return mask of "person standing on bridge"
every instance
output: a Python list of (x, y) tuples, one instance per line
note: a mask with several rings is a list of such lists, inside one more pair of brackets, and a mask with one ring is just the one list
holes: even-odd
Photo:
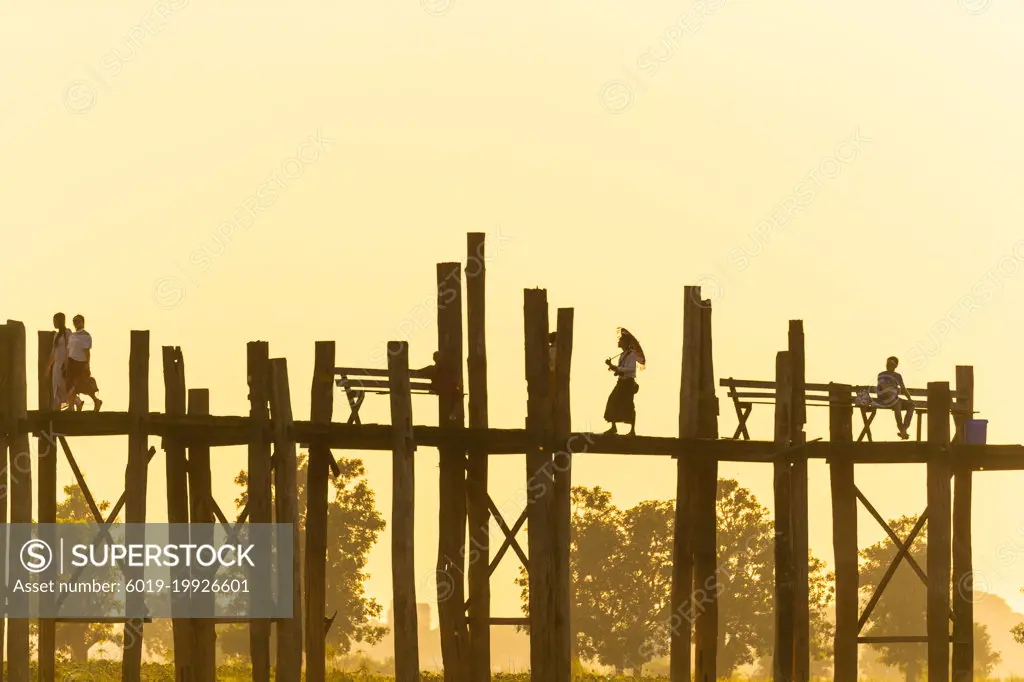
[(64, 313), (58, 313), (53, 316), (53, 322), (56, 332), (47, 366), (47, 372), (51, 377), (52, 410), (60, 410), (66, 408), (68, 402), (66, 377), (70, 332), (66, 327), (66, 318)]
[(76, 331), (70, 336), (69, 343), (67, 382), (70, 390), (69, 401), (77, 412), (81, 410), (84, 401), (77, 395), (81, 393), (90, 397), (94, 405), (94, 411), (99, 411), (102, 401), (95, 395), (98, 390), (98, 386), (91, 374), (91, 350), (92, 344), (91, 335), (84, 329), (85, 321), (83, 316), (79, 314), (72, 319)]
[[(887, 359), (886, 370), (878, 374), (877, 383), (877, 398), (876, 406), (886, 409), (893, 409), (900, 437), (903, 441), (909, 439), (908, 430), (913, 418), (914, 410), (914, 403), (905, 385), (901, 374), (895, 371), (899, 362), (897, 357), (893, 356)], [(906, 399), (901, 398), (901, 393), (906, 395)]]
[(612, 359), (608, 358), (606, 362), (608, 369), (616, 375), (617, 381), (608, 399), (603, 419), (611, 423), (611, 427), (604, 433), (609, 434), (617, 433), (617, 422), (627, 423), (630, 427), (629, 435), (635, 435), (635, 410), (634, 397), (639, 388), (635, 378), (638, 367), (642, 369), (645, 363), (645, 356), (636, 338), (626, 329), (620, 327), (618, 345), (622, 351), (616, 364), (612, 364)]

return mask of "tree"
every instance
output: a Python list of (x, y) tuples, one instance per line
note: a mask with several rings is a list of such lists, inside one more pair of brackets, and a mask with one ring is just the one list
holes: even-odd
[[(328, 533), (326, 595), (328, 616), (336, 609), (337, 614), (328, 633), (327, 642), (331, 650), (343, 655), (350, 653), (353, 643), (377, 644), (387, 632), (387, 627), (373, 624), (383, 613), (382, 605), (365, 594), (366, 567), (368, 555), (385, 525), (384, 519), (376, 509), (374, 495), (365, 478), (365, 468), (361, 460), (341, 458), (337, 461), (342, 473), (331, 480), (334, 495), (328, 506)], [(224, 628), (217, 638), (226, 656), (248, 658), (249, 643), (247, 626)], [(298, 456), (298, 499), (300, 548), (304, 553), (305, 545), (307, 455), (303, 453)], [(239, 510), (247, 504), (248, 473), (242, 470), (234, 480), (241, 489), (240, 495), (235, 501)], [(304, 560), (299, 563), (304, 572)]]
[[(927, 587), (904, 559), (896, 569), (871, 615), (866, 633), (876, 635), (918, 635), (926, 631)], [(906, 682), (916, 682), (926, 670), (928, 646), (924, 643), (871, 644), (881, 652), (880, 661), (886, 665), (898, 668), (904, 675)], [(873, 594), (898, 551), (892, 541), (885, 539), (861, 551), (860, 585), (867, 595)], [(1000, 654), (992, 649), (990, 636), (985, 627), (974, 623), (974, 659), (975, 675), (986, 677), (1001, 659)], [(923, 569), (927, 564), (927, 529), (926, 525), (914, 540), (909, 553)], [(915, 516), (903, 516), (898, 519), (889, 521), (890, 526), (898, 537), (906, 539), (919, 517)]]

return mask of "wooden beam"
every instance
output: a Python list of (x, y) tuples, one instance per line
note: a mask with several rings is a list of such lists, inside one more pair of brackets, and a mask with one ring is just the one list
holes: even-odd
[[(247, 466), (248, 475), (247, 494), (247, 508), (250, 524), (268, 524), (272, 522), (271, 470), (271, 454), (270, 443), (264, 439), (263, 434), (270, 427), (268, 404), (270, 397), (269, 347), (267, 342), (256, 341), (247, 343), (247, 372), (248, 396), (250, 403)], [(271, 621), (261, 619), (252, 621), (249, 626), (250, 652), (253, 682), (271, 682), (270, 653)], [(263, 562), (250, 569), (254, 584), (270, 585), (271, 567)], [(265, 599), (266, 595), (252, 594), (250, 600)]]
[(670, 677), (672, 682), (691, 682), (691, 650), (693, 615), (692, 596), (693, 578), (692, 529), (692, 503), (693, 463), (682, 443), (696, 437), (698, 426), (700, 384), (700, 335), (701, 331), (700, 286), (684, 286), (682, 362), (681, 368), (678, 453), (673, 546), (673, 565), (670, 604), (672, 612), (670, 618)]
[(554, 621), (552, 583), (554, 575), (553, 554), (553, 484), (550, 445), (552, 441), (552, 406), (548, 346), (548, 307), (546, 291), (542, 289), (525, 289), (524, 294), (525, 361), (528, 396), (527, 409), (527, 428), (534, 440), (526, 450), (526, 484), (530, 494), (527, 503), (528, 514), (529, 598), (531, 678), (532, 682), (555, 682)]
[(775, 429), (776, 445), (781, 451), (774, 464), (775, 534), (775, 597), (774, 682), (792, 682), (793, 678), (795, 646), (795, 620), (794, 615), (796, 571), (794, 566), (792, 508), (792, 473), (791, 456), (788, 451), (791, 443), (791, 429), (794, 422), (792, 400), (793, 367), (789, 351), (778, 352), (776, 359), (776, 381), (779, 388), (779, 395), (775, 405)]
[[(954, 451), (953, 458), (954, 486), (952, 532), (952, 604), (953, 614), (952, 661), (952, 682), (973, 682), (974, 674), (974, 606), (971, 514), (972, 508), (972, 470), (963, 460), (961, 453)], [(967, 415), (958, 419), (957, 443), (966, 442), (966, 423), (973, 411), (974, 401), (974, 375), (972, 366), (956, 366), (956, 406)]]
[[(38, 482), (38, 523), (43, 524), (55, 524), (57, 511), (57, 468), (58, 454), (55, 439), (40, 433), (37, 444), (39, 477)], [(53, 403), (51, 374), (46, 370), (56, 335), (55, 331), (39, 331), (37, 341), (37, 386), (38, 408), (40, 412), (51, 412)], [(54, 679), (56, 662), (56, 622), (52, 619), (38, 619), (37, 640), (39, 675), (42, 680)], [(49, 611), (55, 603), (55, 596), (51, 593), (40, 593), (40, 611)], [(41, 577), (45, 583), (57, 579), (57, 566), (52, 564)], [(52, 548), (55, 544), (54, 533), (40, 529), (40, 538)]]
[(928, 682), (948, 682), (950, 661), (949, 625), (951, 560), (950, 515), (951, 511), (950, 488), (951, 475), (949, 414), (951, 403), (948, 382), (929, 382), (928, 387), (928, 443), (934, 453), (927, 465), (927, 492), (929, 517), (927, 543), (928, 600), (927, 605), (928, 659)]
[[(793, 677), (796, 682), (810, 682), (810, 617), (808, 565), (809, 559), (808, 459), (807, 450), (799, 447), (792, 452), (792, 515), (794, 568), (795, 572), (793, 624), (794, 630), (794, 662)], [(788, 344), (793, 377), (791, 389), (792, 401), (790, 439), (793, 446), (801, 446), (805, 441), (804, 425), (806, 421), (805, 382), (805, 346), (803, 324), (802, 320), (790, 320), (789, 325)]]
[(392, 545), (393, 617), (395, 666), (396, 682), (419, 682), (418, 623), (414, 543), (415, 533), (415, 479), (413, 455), (416, 447), (412, 427), (413, 419), (408, 374), (408, 342), (389, 342), (387, 347), (391, 387), (390, 399), (393, 436), (392, 474), (393, 478), (392, 505)]
[(274, 482), (277, 524), (292, 524), (292, 550), (290, 559), (280, 553), (278, 565), (279, 595), (282, 599), (290, 590), (292, 607), (292, 617), (277, 622), (276, 671), (276, 680), (283, 682), (299, 682), (302, 668), (302, 608), (298, 503), (296, 444), (288, 435), (292, 420), (292, 412), (286, 359), (274, 359), (270, 361), (271, 381), (271, 405), (275, 434)]
[[(8, 444), (13, 445), (13, 440), (9, 441), (7, 434), (13, 431), (11, 408), (12, 377), (12, 352), (10, 340), (10, 326), (0, 323), (0, 547), (8, 547), (8, 531), (9, 475)], [(4, 604), (8, 603), (7, 578), (7, 571), (0, 568), (0, 603)], [(0, 617), (0, 648), (4, 647), (6, 634), (6, 618)], [(4, 666), (0, 663), (0, 682), (5, 682), (5, 673)]]
[[(130, 431), (128, 437), (128, 459), (125, 477), (125, 520), (128, 525), (125, 539), (128, 544), (141, 544), (145, 543), (144, 526), (146, 519), (148, 473), (148, 438), (142, 422), (149, 411), (150, 336), (148, 331), (132, 330), (130, 336), (129, 377), (129, 407)], [(145, 606), (144, 594), (136, 592), (126, 595), (126, 612), (133, 617), (123, 627), (122, 682), (141, 682), (141, 671)], [(136, 567), (126, 566), (127, 576), (133, 579), (143, 578), (143, 572)]]
[[(163, 440), (166, 467), (168, 523), (172, 524), (170, 528), (172, 542), (179, 544), (188, 543), (189, 502), (188, 491), (188, 464), (185, 446), (171, 436)], [(188, 593), (179, 592), (171, 594), (173, 653), (176, 682), (188, 682), (193, 679), (192, 624), (188, 616), (191, 601)], [(179, 347), (163, 346), (162, 353), (165, 413), (169, 416), (184, 416), (187, 410), (187, 394), (183, 356)], [(181, 581), (189, 577), (188, 569), (182, 565), (171, 569), (171, 577)]]
[[(716, 460), (706, 458), (694, 463), (692, 502), (693, 506), (692, 523), (694, 603), (695, 618), (694, 625), (694, 682), (715, 682), (719, 630), (718, 625), (717, 498), (718, 464)], [(700, 321), (699, 334), (697, 339), (699, 358), (698, 374), (699, 378), (698, 395), (697, 438), (714, 438), (718, 436), (712, 349), (711, 302), (703, 299), (699, 307)]]
[[(834, 682), (858, 682), (858, 646), (859, 572), (857, 534), (857, 503), (855, 489), (854, 465), (850, 456), (850, 447), (844, 453), (837, 448), (829, 462), (832, 504), (832, 529), (835, 569), (835, 585), (836, 621), (834, 637)], [(837, 384), (832, 386), (830, 393), (830, 441), (838, 446), (845, 444), (852, 445), (853, 439), (852, 425), (853, 409), (850, 386)]]
[[(305, 572), (306, 624), (305, 630), (306, 682), (324, 682), (326, 674), (326, 588), (329, 488), (328, 483), (333, 457), (329, 448), (319, 444), (310, 444), (306, 492), (307, 503), (306, 524)], [(333, 372), (336, 351), (334, 341), (320, 341), (315, 344), (314, 370), (311, 391), (311, 423), (331, 423), (333, 416), (334, 391)]]
[[(471, 548), (468, 570), (469, 592), (468, 624), (470, 640), (470, 682), (489, 682), (491, 678), (489, 561), (490, 557), (490, 517), (488, 505), (488, 452), (484, 449), (475, 449), (471, 453), (467, 466), (467, 496), (469, 529)], [(488, 425), (487, 362), (486, 348), (485, 233), (468, 233), (467, 240), (466, 280), (468, 343), (467, 362), (469, 398), (469, 428), (486, 429)]]
[[(439, 448), (439, 471), (440, 487), (438, 556), (436, 570), (438, 594), (438, 613), (445, 682), (463, 682), (469, 678), (469, 634), (466, 619), (464, 586), (466, 567), (466, 551), (465, 542), (467, 518), (466, 487), (466, 448), (457, 444), (445, 443)], [(463, 381), (462, 306), (461, 267), (459, 263), (439, 263), (436, 268), (438, 305), (438, 349), (441, 357), (437, 365), (438, 386), (439, 424), (457, 430), (464, 428)]]
[[(9, 442), (10, 452), (10, 520), (12, 524), (29, 524), (32, 519), (32, 475), (31, 456), (28, 433), (17, 431)], [(20, 322), (8, 320), (7, 324), (10, 344), (9, 367), (9, 415), (16, 420), (27, 414), (27, 360), (25, 326)], [(30, 654), (29, 619), (7, 619), (7, 636), (8, 675), (12, 682), (27, 682), (29, 678), (29, 658)], [(10, 591), (7, 598), (12, 611), (27, 611), (28, 603), (26, 593)], [(10, 562), (8, 577), (10, 585), (27, 578), (28, 574), (19, 562)]]
[(574, 644), (576, 638), (571, 619), (573, 596), (570, 565), (572, 461), (573, 449), (568, 441), (571, 431), (571, 389), (570, 385), (574, 314), (573, 308), (560, 308), (557, 312), (556, 345), (553, 393), (553, 425), (554, 443), (552, 447), (553, 489), (554, 544), (553, 603), (555, 678), (558, 682), (568, 682), (572, 675), (572, 663), (575, 657)]
[[(191, 444), (188, 449), (188, 459), (187, 476), (189, 491), (190, 520), (192, 524), (204, 524), (206, 529), (192, 528), (191, 541), (198, 544), (214, 544), (213, 524), (216, 522), (212, 492), (212, 478), (210, 454), (210, 446), (201, 444)], [(194, 661), (192, 666), (195, 682), (214, 682), (216, 675), (216, 637), (215, 624), (211, 619), (215, 614), (215, 603), (212, 593), (196, 593), (191, 600), (191, 607), (196, 617), (191, 620), (192, 642), (191, 651)], [(187, 391), (188, 414), (199, 416), (210, 414), (210, 394), (208, 389), (191, 389)]]

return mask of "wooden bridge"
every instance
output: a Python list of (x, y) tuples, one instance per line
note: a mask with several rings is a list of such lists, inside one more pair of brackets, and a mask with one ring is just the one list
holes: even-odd
[[(52, 412), (46, 366), (54, 331), (38, 332), (38, 410), (28, 411), (26, 330), (20, 321), (0, 326), (0, 444), (3, 500), (0, 523), (30, 523), (35, 489), (40, 524), (56, 521), (58, 456), (66, 457), (98, 524), (113, 522), (123, 508), (126, 523), (146, 522), (147, 468), (157, 453), (149, 438), (160, 437), (167, 474), (168, 523), (294, 523), (298, 520), (296, 446), (309, 447), (305, 548), (300, 553), (296, 534), (291, 570), (293, 618), (249, 621), (253, 680), (299, 681), (305, 659), (305, 680), (320, 682), (325, 678), (325, 589), (329, 479), (336, 467), (333, 450), (391, 450), (393, 459), (392, 544), (396, 672), (399, 682), (418, 680), (413, 457), (418, 445), (440, 450), (440, 515), (437, 564), (440, 631), (446, 682), (490, 680), (490, 626), (528, 624), (534, 682), (569, 681), (571, 646), (569, 547), (571, 469), (574, 456), (595, 453), (675, 457), (678, 466), (670, 627), (672, 680), (710, 682), (716, 678), (717, 617), (716, 492), (719, 461), (761, 462), (774, 468), (776, 542), (774, 678), (780, 682), (808, 682), (810, 667), (809, 645), (807, 461), (825, 458), (831, 471), (836, 587), (835, 680), (856, 681), (858, 643), (928, 642), (928, 682), (949, 682), (951, 649), (954, 682), (972, 679), (971, 471), (1024, 468), (1024, 446), (967, 444), (965, 423), (974, 413), (972, 367), (956, 367), (954, 388), (947, 382), (928, 383), (926, 393), (927, 439), (892, 443), (854, 441), (852, 386), (839, 384), (806, 385), (802, 321), (789, 321), (789, 347), (776, 354), (776, 376), (759, 387), (769, 389), (776, 417), (772, 439), (719, 438), (709, 301), (702, 299), (699, 287), (684, 287), (682, 302), (684, 325), (678, 438), (573, 433), (569, 417), (573, 309), (557, 309), (556, 371), (549, 373), (549, 311), (545, 289), (524, 289), (527, 419), (524, 429), (488, 428), (484, 234), (468, 234), (468, 262), (437, 265), (439, 375), (453, 380), (436, 382), (440, 427), (412, 425), (407, 343), (389, 342), (387, 383), (392, 424), (335, 423), (333, 411), (337, 365), (334, 341), (316, 342), (310, 420), (293, 419), (286, 359), (271, 359), (267, 342), (253, 341), (247, 345), (248, 416), (210, 416), (208, 390), (186, 389), (182, 349), (162, 347), (165, 413), (149, 412), (151, 351), (148, 331), (131, 331), (127, 412)], [(898, 537), (855, 485), (855, 463), (921, 463), (927, 467), (927, 508), (909, 538)], [(909, 638), (859, 635), (896, 565), (907, 560), (928, 587), (927, 632)], [(124, 495), (108, 517), (101, 516), (67, 439), (126, 434), (128, 451)], [(859, 498), (899, 549), (895, 563), (862, 613), (858, 596), (857, 502)], [(175, 672), (178, 680), (215, 680), (215, 626), (224, 619), (174, 619)], [(237, 519), (228, 519), (211, 496), (210, 448), (228, 445), (248, 445), (248, 505)], [(489, 456), (525, 453), (528, 503), (522, 517), (508, 524), (487, 492)], [(529, 618), (494, 618), (490, 612), (490, 574), (509, 549), (521, 558), (529, 573)], [(6, 631), (9, 680), (29, 680), (29, 621), (10, 618)], [(808, 394), (828, 390), (829, 440), (807, 441), (804, 430)], [(140, 681), (144, 621), (124, 622), (123, 680)], [(38, 633), (40, 680), (55, 676), (55, 619), (40, 619)], [(918, 566), (907, 550), (927, 518), (928, 566)], [(505, 536), (495, 553), (488, 530), (493, 517)], [(515, 536), (528, 523), (528, 547), (521, 547)], [(271, 662), (270, 628), (276, 628), (278, 646)], [(468, 425), (464, 406), (463, 367), (467, 369)], [(21, 569), (12, 562), (8, 581), (17, 580)], [(305, 580), (300, 580), (300, 555), (305, 557)], [(465, 300), (468, 330), (461, 328)]]

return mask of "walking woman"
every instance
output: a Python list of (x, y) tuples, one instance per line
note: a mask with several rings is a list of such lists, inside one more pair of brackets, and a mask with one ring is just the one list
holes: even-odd
[(66, 319), (64, 313), (56, 313), (53, 317), (53, 323), (56, 330), (47, 367), (47, 372), (51, 377), (52, 410), (61, 410), (68, 406), (68, 392), (66, 382), (66, 365), (68, 357), (70, 332), (66, 327)]
[(616, 423), (627, 423), (630, 427), (629, 435), (635, 435), (635, 410), (634, 397), (639, 388), (636, 382), (636, 374), (638, 367), (642, 370), (646, 360), (637, 339), (624, 328), (620, 328), (618, 346), (622, 350), (615, 365), (610, 357), (606, 361), (607, 367), (617, 376), (617, 381), (608, 399), (603, 419), (611, 423), (611, 427), (604, 433), (609, 434), (617, 433)]

